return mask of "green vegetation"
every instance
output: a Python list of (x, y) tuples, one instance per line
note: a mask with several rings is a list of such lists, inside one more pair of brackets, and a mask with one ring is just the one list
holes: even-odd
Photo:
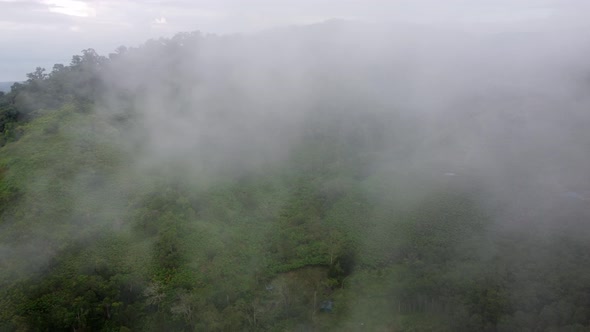
[[(38, 68), (24, 84), (16, 84), (0, 101), (0, 130), (3, 136), (0, 165), (0, 331), (260, 331), (587, 331), (590, 327), (590, 242), (587, 235), (559, 225), (546, 232), (502, 228), (482, 186), (456, 177), (433, 176), (422, 168), (397, 170), (368, 163), (369, 156), (387, 156), (393, 150), (403, 156), (404, 151), (388, 145), (389, 134), (386, 114), (322, 113), (292, 145), (286, 157), (238, 172), (206, 169), (196, 173), (143, 166), (127, 135), (141, 111), (127, 101), (118, 113), (101, 112), (104, 85), (97, 75), (125, 53), (122, 49), (108, 60), (87, 49), (68, 66), (56, 66), (48, 76)], [(202, 40), (198, 36), (184, 35), (130, 51), (136, 55), (155, 47), (178, 48), (181, 43)], [(584, 208), (576, 205), (565, 219), (578, 217)], [(121, 92), (120, 101), (133, 98)]]

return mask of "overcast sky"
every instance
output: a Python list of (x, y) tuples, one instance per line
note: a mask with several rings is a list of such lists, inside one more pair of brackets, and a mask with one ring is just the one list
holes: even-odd
[(101, 54), (107, 54), (120, 45), (135, 46), (150, 38), (168, 37), (179, 31), (199, 31), (209, 33), (250, 33), (278, 26), (313, 23), (335, 18), (377, 22), (408, 22), (426, 24), (446, 24), (467, 28), (477, 25), (513, 25), (528, 22), (531, 26), (552, 26), (544, 23), (558, 21), (562, 23), (585, 24), (590, 7), (585, 0), (169, 0), (4, 0), (0, 0), (0, 82), (21, 80), (38, 65), (50, 70), (54, 63), (68, 63), (72, 55), (79, 54), (82, 49), (94, 48)]

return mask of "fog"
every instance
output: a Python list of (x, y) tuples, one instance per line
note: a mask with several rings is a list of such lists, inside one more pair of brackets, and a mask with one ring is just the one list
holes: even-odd
[[(207, 276), (193, 276), (202, 285), (222, 285), (223, 291), (207, 290), (219, 312), (241, 301), (243, 289), (266, 282), (266, 291), (285, 286), (293, 272), (312, 266), (334, 266), (333, 257), (355, 256), (355, 267), (326, 294), (340, 297), (350, 311), (337, 326), (356, 331), (364, 324), (371, 292), (366, 281), (400, 273), (391, 266), (406, 264), (422, 272), (429, 255), (403, 247), (404, 220), (420, 220), (431, 213), (432, 219), (416, 234), (446, 234), (440, 223), (450, 222), (453, 262), (444, 267), (444, 279), (458, 276), (475, 283), (494, 273), (509, 275), (506, 293), (514, 293), (537, 272), (518, 269), (503, 247), (527, 250), (529, 242), (570, 236), (587, 243), (590, 190), (590, 132), (590, 63), (590, 36), (583, 16), (576, 12), (586, 5), (571, 0), (560, 12), (553, 1), (523, 2), (522, 7), (508, 5), (491, 8), (458, 1), (430, 21), (416, 7), (405, 5), (406, 20), (375, 12), (372, 19), (352, 20), (338, 19), (307, 25), (285, 25), (243, 34), (180, 33), (171, 38), (152, 39), (140, 45), (118, 48), (100, 63), (92, 112), (77, 115), (76, 125), (58, 128), (72, 146), (97, 165), (116, 155), (105, 167), (79, 166), (66, 177), (58, 164), (43, 167), (23, 192), (35, 192), (19, 201), (19, 207), (34, 206), (40, 197), (50, 205), (62, 199), (50, 194), (56, 176), (70, 191), (71, 220), (31, 228), (19, 245), (0, 244), (0, 258), (15, 265), (15, 275), (45, 271), (62, 248), (57, 232), (68, 232), (69, 239), (90, 245), (106, 230), (129, 237), (133, 245), (125, 261), (149, 261), (163, 237), (184, 239), (182, 232), (202, 233), (197, 241), (182, 240), (184, 265)], [(338, 219), (354, 221), (352, 228), (330, 228), (325, 251), (331, 258), (327, 261), (267, 267), (283, 253), (280, 235), (309, 227), (309, 233), (338, 225)], [(291, 223), (283, 222), (299, 192), (295, 184), (309, 180), (306, 186), (316, 188), (328, 212), (318, 212), (318, 220), (296, 215)], [(383, 308), (399, 313), (437, 298), (413, 284), (400, 286), (391, 281), (390, 293), (412, 300), (384, 300)], [(178, 311), (200, 289), (182, 285), (184, 293), (173, 292), (170, 312), (196, 330), (200, 329), (192, 312)], [(168, 280), (154, 275), (143, 282), (145, 299), (163, 293)], [(231, 273), (206, 270), (219, 261), (235, 266), (244, 282), (233, 289)], [(559, 255), (558, 250), (525, 255), (542, 266)], [(252, 223), (251, 238), (240, 234), (241, 220)], [(546, 298), (562, 297), (556, 290), (534, 290)], [(85, 149), (98, 141), (118, 151)], [(445, 211), (446, 198), (460, 206), (457, 213)], [(475, 220), (472, 225), (454, 224), (463, 214)], [(194, 300), (194, 307), (208, 313), (211, 305)], [(243, 185), (246, 199), (226, 188)], [(261, 328), (254, 308), (249, 329)], [(189, 226), (162, 228), (176, 218)], [(160, 194), (172, 203), (150, 206)], [(8, 216), (5, 229), (18, 222), (19, 215)], [(240, 215), (241, 200), (255, 212)], [(339, 240), (339, 232), (350, 232), (352, 240)], [(485, 325), (485, 330), (496, 331), (498, 320)], [(258, 191), (247, 192), (258, 181), (264, 184)], [(314, 293), (311, 322), (318, 309)], [(15, 150), (26, 138), (6, 147)], [(468, 20), (467, 13), (481, 13)], [(27, 264), (13, 263), (25, 257)], [(154, 273), (143, 267), (138, 273)], [(315, 208), (302, 205), (305, 213)], [(440, 9), (434, 2), (421, 2)], [(313, 325), (297, 325), (301, 330)]]
[[(569, 234), (587, 234), (589, 227), (581, 218), (588, 215), (588, 208), (575, 205), (586, 201), (590, 180), (588, 173), (590, 136), (586, 129), (589, 120), (588, 75), (588, 33), (570, 27), (571, 22), (547, 20), (545, 25), (528, 30), (525, 23), (467, 29), (444, 25), (362, 23), (337, 20), (315, 25), (281, 28), (250, 35), (204, 37), (168, 56), (149, 54), (144, 63), (129, 50), (107, 75), (108, 87), (115, 87), (103, 99), (105, 111), (117, 111), (124, 108), (115, 96), (118, 90), (131, 91), (131, 103), (139, 112), (125, 136), (130, 143), (130, 153), (135, 156), (135, 168), (168, 170), (180, 178), (193, 180), (195, 186), (209, 185), (213, 178), (233, 179), (290, 162), (290, 156), (307, 138), (334, 135), (345, 141), (356, 136), (351, 151), (363, 160), (361, 180), (369, 188), (374, 177), (385, 179), (381, 186), (370, 189), (375, 197), (392, 195), (388, 185), (398, 186), (398, 204), (417, 207), (431, 194), (445, 188), (475, 188), (494, 220), (487, 237), (540, 233), (550, 234), (557, 228)], [(367, 233), (358, 252), (365, 254), (374, 250), (384, 226), (376, 226), (377, 231)], [(478, 254), (483, 262), (499, 249), (488, 248), (483, 239)], [(361, 296), (348, 323), (354, 325), (367, 318), (355, 316), (363, 307)], [(455, 267), (455, 273), (469, 274), (464, 267)], [(331, 190), (333, 183), (319, 184)]]
[[(344, 21), (333, 21), (316, 25), (275, 29), (252, 35), (199, 37), (170, 54), (158, 54), (159, 41), (151, 41), (138, 59), (131, 50), (114, 63), (112, 72), (106, 73), (108, 90), (103, 101), (105, 111), (116, 112), (130, 105), (140, 111), (127, 135), (138, 155), (138, 164), (164, 167), (177, 164), (186, 165), (188, 173), (226, 168), (242, 171), (286, 158), (291, 148), (300, 142), (306, 130), (322, 130), (322, 115), (341, 117), (348, 127), (372, 117), (392, 119), (379, 130), (389, 132), (378, 160), (370, 160), (374, 169), (402, 167), (418, 168), (433, 174), (455, 173), (458, 179), (467, 175), (483, 180), (490, 189), (501, 191), (509, 187), (524, 196), (542, 192), (555, 193), (580, 190), (589, 184), (585, 169), (588, 156), (585, 146), (589, 137), (584, 131), (586, 121), (588, 66), (585, 59), (588, 49), (588, 34), (560, 21), (548, 20), (545, 27), (523, 32), (526, 23), (502, 25), (502, 32), (492, 29), (465, 30), (446, 26), (407, 24), (373, 24)], [(131, 100), (124, 105), (114, 97), (120, 90), (131, 92)], [(365, 140), (378, 128), (366, 127)]]

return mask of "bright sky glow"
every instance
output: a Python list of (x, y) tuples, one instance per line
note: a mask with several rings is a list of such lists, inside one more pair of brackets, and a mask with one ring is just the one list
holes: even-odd
[(43, 2), (48, 5), (49, 12), (57, 13), (67, 15), (81, 17), (85, 17), (96, 16), (95, 10), (87, 3), (82, 1), (68, 0), (47, 0)]

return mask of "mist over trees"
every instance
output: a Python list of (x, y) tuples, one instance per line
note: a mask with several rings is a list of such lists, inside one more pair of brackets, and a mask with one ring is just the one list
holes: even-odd
[(430, 28), (408, 25), (385, 26), (332, 21), (321, 24), (277, 29), (251, 35), (210, 35), (194, 32), (149, 41), (137, 47), (120, 47), (106, 56), (86, 48), (67, 65), (56, 64), (51, 71), (38, 68), (0, 97), (0, 330), (43, 331), (325, 331), (585, 331), (590, 329), (590, 226), (589, 121), (588, 38), (569, 30), (503, 33)]

